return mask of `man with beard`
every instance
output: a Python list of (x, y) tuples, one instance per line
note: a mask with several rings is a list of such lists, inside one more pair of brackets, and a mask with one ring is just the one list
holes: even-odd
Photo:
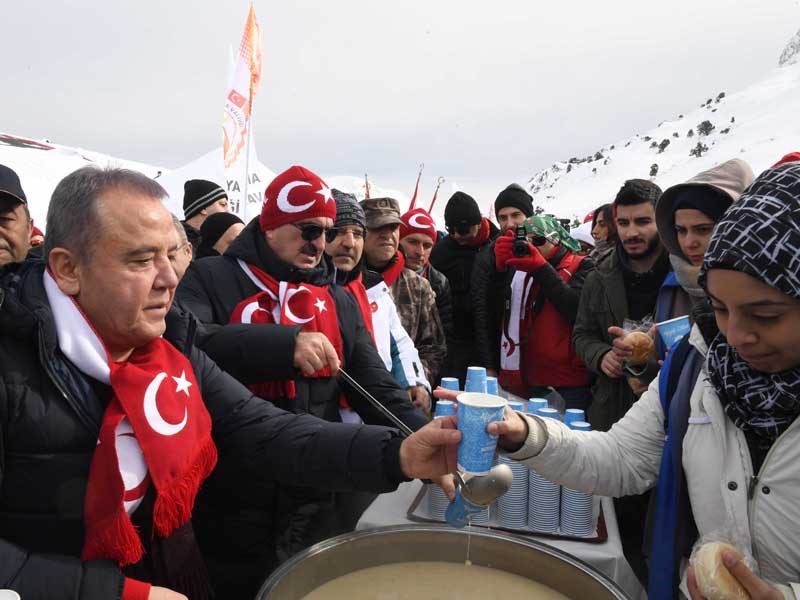
[(4, 165), (0, 165), (0, 266), (13, 262), (19, 262), (24, 261), (31, 247), (32, 222), (27, 204), (27, 200), (16, 172)]
[(430, 395), (431, 387), (425, 376), (424, 368), (418, 352), (401, 322), (390, 290), (380, 274), (365, 267), (363, 260), (364, 241), (367, 234), (365, 213), (354, 196), (332, 189), (336, 201), (337, 215), (335, 223), (336, 237), (326, 245), (326, 253), (331, 257), (336, 268), (335, 281), (350, 293), (356, 299), (365, 321), (371, 329), (376, 346), (385, 366), (392, 374), (399, 385), (408, 390), (410, 398), (417, 407), (425, 411), (430, 410)]
[(366, 215), (367, 235), (364, 245), (364, 255), (367, 267), (381, 274), (386, 285), (390, 288), (402, 325), (413, 341), (423, 363), (428, 381), (437, 381), (447, 349), (446, 341), (432, 288), (427, 280), (406, 267), (404, 255), (398, 251), (401, 221), (398, 201), (391, 198), (373, 198), (360, 201)]
[(452, 297), (454, 334), (441, 376), (457, 377), (463, 384), (468, 366), (479, 365), (479, 357), (475, 343), (474, 308), (470, 285), (474, 265), (479, 252), (489, 245), (498, 234), (498, 229), (487, 219), (482, 216), (477, 203), (471, 196), (460, 191), (453, 194), (445, 208), (445, 223), (449, 235), (439, 241), (432, 251), (430, 261), (432, 265), (446, 276), (450, 285)]
[[(218, 331), (201, 341), (201, 348), (226, 371), (281, 408), (298, 413), (309, 413), (329, 421), (340, 421), (340, 397), (344, 398), (364, 422), (386, 424), (386, 419), (351, 388), (336, 378), (341, 363), (351, 376), (409, 426), (416, 430), (427, 422), (425, 415), (411, 404), (407, 392), (400, 388), (385, 368), (353, 297), (339, 286), (332, 286), (333, 267), (324, 253), (327, 239), (335, 239), (336, 206), (328, 186), (315, 173), (295, 165), (276, 177), (267, 188), (261, 215), (248, 224), (223, 255), (193, 262), (177, 290), (178, 301), (204, 323), (218, 325)], [(334, 497), (319, 490), (260, 485), (238, 496), (235, 511), (228, 490), (227, 478), (237, 479), (237, 473), (223, 472), (209, 484), (201, 506), (204, 518), (198, 523), (198, 536), (214, 574), (228, 585), (249, 586), (254, 596), (260, 578), (279, 562), (317, 541), (341, 532)]]
[[(633, 179), (625, 182), (617, 194), (614, 204), (618, 240), (616, 249), (603, 259), (585, 281), (573, 330), (573, 341), (577, 355), (597, 377), (592, 389), (592, 401), (586, 414), (594, 430), (606, 431), (626, 413), (643, 391), (640, 382), (625, 375), (623, 365), (631, 350), (618, 335), (625, 319), (640, 320), (654, 315), (660, 289), (670, 270), (669, 258), (659, 238), (655, 217), (655, 205), (661, 194), (661, 189), (649, 180)], [(640, 579), (647, 581), (646, 567), (641, 550), (648, 495), (624, 497), (615, 501), (625, 554)]]

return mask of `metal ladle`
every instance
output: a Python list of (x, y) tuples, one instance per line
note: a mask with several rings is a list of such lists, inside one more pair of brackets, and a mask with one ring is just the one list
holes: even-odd
[[(453, 473), (457, 484), (466, 498), (478, 504), (488, 505), (508, 491), (513, 481), (513, 473), (508, 465), (498, 464), (493, 467), (486, 476), (472, 476), (467, 481), (459, 471)], [(407, 437), (413, 434), (413, 430), (389, 410), (365, 389), (343, 369), (339, 368), (340, 376), (386, 418), (390, 421)]]

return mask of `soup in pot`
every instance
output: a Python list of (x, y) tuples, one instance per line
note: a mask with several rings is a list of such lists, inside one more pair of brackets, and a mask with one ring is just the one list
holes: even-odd
[(432, 562), (411, 562), (387, 564), (355, 571), (327, 582), (305, 596), (303, 600), (330, 600), (334, 599), (361, 600), (441, 600), (455, 598), (462, 600), (485, 600), (489, 598), (524, 598), (528, 600), (568, 600), (565, 596), (544, 585), (521, 576), (497, 569), (460, 563)]

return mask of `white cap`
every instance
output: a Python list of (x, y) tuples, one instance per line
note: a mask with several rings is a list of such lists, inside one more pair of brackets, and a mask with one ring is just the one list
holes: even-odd
[(584, 242), (594, 247), (595, 245), (595, 241), (591, 234), (592, 226), (592, 222), (588, 221), (575, 228), (571, 229), (570, 234), (572, 238), (578, 241)]

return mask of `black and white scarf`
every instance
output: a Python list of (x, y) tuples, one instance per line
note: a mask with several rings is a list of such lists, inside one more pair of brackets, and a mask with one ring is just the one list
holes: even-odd
[[(707, 272), (714, 268), (737, 270), (753, 276), (793, 298), (800, 299), (800, 163), (790, 163), (763, 172), (717, 224), (708, 247), (700, 275), (700, 283), (705, 289)], [(778, 373), (766, 373), (756, 370), (741, 358), (720, 332), (710, 345), (708, 356), (708, 371), (726, 413), (738, 428), (769, 444), (784, 432), (800, 413), (800, 366)]]

